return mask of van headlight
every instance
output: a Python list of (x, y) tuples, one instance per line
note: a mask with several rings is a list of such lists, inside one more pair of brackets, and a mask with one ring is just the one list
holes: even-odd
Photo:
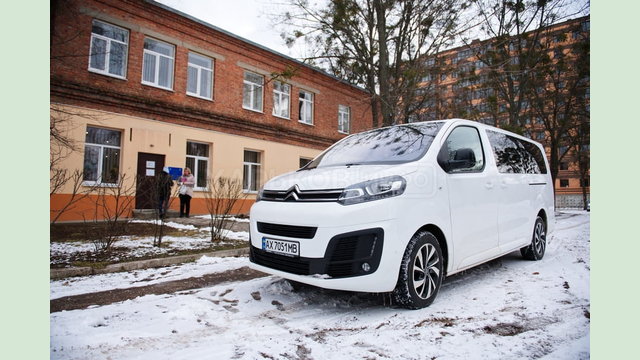
[(338, 200), (339, 203), (343, 205), (348, 205), (360, 203), (377, 200), (400, 195), (405, 191), (406, 185), (406, 180), (400, 176), (391, 176), (379, 179), (371, 180), (352, 185), (344, 189)]

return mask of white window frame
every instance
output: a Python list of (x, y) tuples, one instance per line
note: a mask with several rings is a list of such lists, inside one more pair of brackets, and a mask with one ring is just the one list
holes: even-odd
[[(350, 107), (343, 105), (338, 105), (338, 132), (345, 134), (349, 134), (350, 132)], [(345, 125), (346, 122), (346, 127)]]
[[(126, 79), (128, 59), (129, 37), (129, 30), (106, 22), (95, 19), (92, 22), (92, 28), (94, 23), (99, 23), (119, 29), (126, 32), (126, 40), (125, 42), (98, 34), (91, 32), (90, 45), (88, 69), (91, 72), (97, 73), (121, 79)], [(124, 62), (122, 71), (124, 75), (119, 75), (109, 72), (109, 68), (111, 51), (111, 42), (119, 43), (125, 45)], [(93, 39), (96, 38), (106, 41), (105, 62), (105, 69), (100, 69), (92, 67), (91, 62), (93, 50)]]
[[(278, 81), (274, 81), (274, 99), (273, 110), (272, 114), (277, 117), (285, 119), (290, 119), (290, 103), (291, 85)], [(276, 104), (281, 104), (286, 98), (286, 106), (281, 108), (279, 114), (277, 110)], [(286, 114), (282, 113), (286, 110)], [(279, 86), (280, 89), (278, 89), (278, 84)], [(288, 91), (283, 91), (285, 89)]]
[[(86, 186), (93, 186), (98, 185), (106, 187), (113, 187), (118, 186), (118, 183), (108, 183), (102, 181), (102, 170), (104, 154), (104, 149), (106, 148), (119, 150), (121, 154), (122, 148), (121, 149), (122, 137), (122, 131), (114, 129), (102, 128), (102, 127), (87, 125), (86, 129), (92, 128), (108, 130), (109, 131), (120, 132), (120, 143), (118, 146), (102, 144), (90, 143), (85, 142), (83, 158), (83, 172), (85, 171), (84, 166), (84, 156), (86, 156), (86, 147), (99, 148), (98, 158), (96, 180), (83, 180), (82, 184)], [(118, 166), (118, 170), (120, 170), (122, 158), (120, 155)]]
[[(191, 172), (194, 177), (195, 182), (194, 189), (198, 191), (203, 191), (207, 190), (206, 183), (204, 187), (197, 185), (198, 173), (198, 162), (202, 161), (206, 162), (206, 172), (205, 176), (206, 182), (208, 182), (209, 164), (209, 159), (211, 152), (211, 144), (202, 142), (187, 140), (186, 145), (187, 151), (189, 147), (189, 143), (193, 143), (207, 146), (207, 151), (208, 155), (206, 156), (194, 155), (190, 155), (186, 152), (186, 158), (190, 158), (194, 159), (194, 165), (191, 169)], [(187, 162), (185, 160), (185, 168)]]
[[(143, 48), (142, 71), (142, 84), (143, 84), (163, 89), (172, 91), (174, 82), (175, 72), (175, 60), (176, 48), (174, 45), (148, 37), (143, 40), (146, 41), (154, 41), (168, 46), (173, 49), (173, 57), (147, 49)], [(160, 58), (167, 58), (171, 60), (171, 78), (169, 82), (171, 84), (167, 87), (159, 85), (160, 79)], [(144, 67), (145, 61), (144, 62), (145, 55), (153, 56), (155, 60), (155, 71), (154, 76), (155, 82), (152, 82), (144, 80), (145, 66)]]
[[(210, 61), (211, 67), (207, 68), (198, 64), (193, 63), (189, 60), (188, 60), (187, 75), (187, 88), (186, 93), (187, 95), (197, 97), (202, 99), (211, 100), (213, 99), (213, 87), (214, 59), (193, 52), (189, 52), (188, 59), (191, 57), (191, 56), (198, 57), (206, 61)], [(201, 95), (202, 87), (202, 74), (208, 72), (210, 81), (209, 97), (203, 96)], [(192, 68), (196, 70), (196, 92), (194, 93), (189, 91), (189, 68)]]
[[(314, 93), (305, 90), (299, 89), (299, 122), (305, 124), (309, 125), (313, 125), (314, 101)], [(310, 95), (310, 99), (307, 99), (306, 96), (301, 95)]]
[[(259, 151), (245, 149), (243, 153), (243, 170), (247, 168), (246, 175), (247, 177), (246, 182), (248, 186), (245, 188), (245, 180), (243, 177), (243, 193), (249, 193), (254, 194), (258, 192), (260, 185), (260, 175), (261, 165), (260, 161), (263, 154)], [(257, 154), (258, 162), (252, 162), (244, 160), (244, 156), (246, 152), (252, 152)], [(257, 173), (257, 184), (252, 184), (254, 168)], [(250, 189), (254, 186), (255, 190)]]
[[(244, 71), (243, 78), (243, 108), (248, 110), (262, 113), (264, 106), (264, 76), (253, 72), (248, 71)], [(244, 104), (245, 87), (244, 85), (250, 86), (249, 99), (249, 105)], [(247, 79), (247, 74), (254, 75), (262, 79), (261, 83), (253, 82)], [(261, 102), (260, 100), (261, 106), (260, 108), (253, 108), (253, 104), (256, 96), (260, 95)]]

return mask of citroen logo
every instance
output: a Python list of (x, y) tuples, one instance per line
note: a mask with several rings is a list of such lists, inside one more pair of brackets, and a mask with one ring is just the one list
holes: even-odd
[(289, 189), (287, 191), (285, 195), (283, 200), (286, 201), (290, 200), (288, 199), (293, 199), (293, 201), (297, 201), (299, 200), (299, 196), (297, 195), (301, 192), (300, 191), (297, 185), (297, 184), (295, 185)]

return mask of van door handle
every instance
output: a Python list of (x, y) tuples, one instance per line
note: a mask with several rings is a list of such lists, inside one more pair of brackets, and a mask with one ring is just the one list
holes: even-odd
[(486, 181), (485, 186), (488, 189), (492, 189), (494, 186), (495, 185), (491, 182), (487, 182)]

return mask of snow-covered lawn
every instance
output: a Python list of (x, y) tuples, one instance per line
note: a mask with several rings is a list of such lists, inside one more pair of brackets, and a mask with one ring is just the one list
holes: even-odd
[[(128, 236), (121, 237), (114, 245), (117, 251), (113, 251), (105, 260), (117, 262), (124, 258), (128, 260), (150, 256), (166, 254), (170, 255), (185, 250), (208, 250), (214, 248), (233, 246), (247, 242), (249, 238), (249, 233), (245, 231), (238, 231), (224, 230), (225, 240), (212, 244), (210, 240), (211, 227), (197, 227), (192, 225), (168, 221), (163, 224), (167, 227), (190, 232), (189, 236), (164, 236), (162, 240), (162, 247), (153, 246), (154, 240), (153, 236), (138, 236), (134, 237)], [(69, 241), (67, 242), (51, 242), (50, 247), (50, 254), (51, 264), (69, 264), (71, 260), (86, 257), (91, 257), (95, 252), (95, 246), (92, 242), (82, 241)], [(157, 224), (158, 220), (133, 220), (132, 223), (144, 223)], [(235, 222), (248, 222), (248, 219), (230, 218)]]
[[(558, 359), (589, 359), (589, 329), (589, 259), (589, 214), (581, 211), (562, 211), (557, 218), (557, 230), (550, 242), (544, 260), (537, 262), (523, 261), (518, 252), (446, 279), (436, 301), (428, 308), (412, 311), (390, 307), (381, 295), (358, 294), (309, 288), (294, 293), (287, 281), (271, 276), (166, 295), (148, 295), (116, 304), (51, 314), (50, 354), (52, 359), (433, 359), (508, 359), (531, 358)], [(142, 279), (159, 282), (238, 268), (247, 265), (247, 258), (225, 259), (204, 258), (197, 262), (180, 266), (51, 282), (51, 298), (109, 289), (134, 286)]]

